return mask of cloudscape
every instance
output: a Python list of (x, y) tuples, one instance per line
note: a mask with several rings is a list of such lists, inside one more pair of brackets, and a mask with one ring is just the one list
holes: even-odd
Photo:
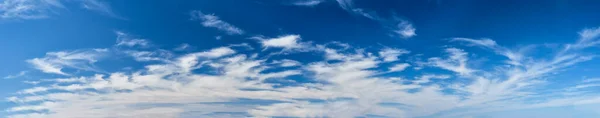
[(10, 118), (218, 118), (264, 117), (390, 118), (600, 118), (600, 15), (600, 1), (580, 0), (493, 0), (489, 1), (473, 0), (456, 1), (444, 0), (177, 0), (153, 1), (119, 0), (0, 0), (0, 98), (0, 116)]

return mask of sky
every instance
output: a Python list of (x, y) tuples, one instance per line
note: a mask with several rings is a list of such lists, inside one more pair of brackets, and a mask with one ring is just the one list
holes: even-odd
[(131, 117), (165, 118), (314, 117), (350, 118), (380, 117), (389, 118), (594, 118), (600, 117), (600, 69), (600, 25), (599, 0), (463, 0), (459, 1), (439, 0), (188, 0), (166, 1), (126, 0), (0, 0), (0, 110), (0, 116), (10, 118), (82, 118)]

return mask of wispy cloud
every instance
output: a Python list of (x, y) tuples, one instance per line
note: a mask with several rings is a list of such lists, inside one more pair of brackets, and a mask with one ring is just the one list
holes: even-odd
[(402, 20), (397, 24), (397, 28), (394, 29), (394, 32), (398, 34), (403, 38), (408, 38), (416, 36), (416, 32), (415, 34), (416, 29), (414, 28), (412, 24), (407, 21), (403, 20)]
[(145, 47), (149, 46), (149, 42), (145, 39), (135, 38), (126, 33), (118, 31), (116, 31), (117, 39), (117, 43), (114, 45), (119, 46), (124, 46), (133, 47), (137, 46), (141, 47)]
[(268, 49), (270, 48), (283, 49), (277, 54), (286, 53), (299, 51), (301, 51), (299, 52), (312, 50), (315, 47), (311, 45), (311, 42), (302, 42), (301, 36), (299, 35), (291, 34), (293, 35), (284, 35), (277, 37), (273, 38), (269, 38), (260, 36), (251, 37), (251, 39), (255, 39), (259, 41), (259, 42), (263, 48), (263, 51)]
[(17, 78), (25, 76), (28, 72), (29, 71), (20, 71), (18, 74), (14, 75), (9, 75), (3, 78), (6, 79), (10, 79)]
[(374, 11), (370, 11), (366, 9), (356, 7), (356, 6), (353, 1), (354, 0), (336, 0), (341, 8), (353, 14), (362, 16), (370, 19), (376, 21), (381, 24), (386, 28), (390, 29), (393, 35), (401, 37), (399, 38), (410, 38), (416, 36), (416, 29), (411, 22), (410, 22), (406, 19), (400, 19), (399, 17), (395, 16), (391, 18), (386, 18), (382, 17), (379, 15)]
[(4, 19), (37, 19), (46, 18), (51, 13), (50, 9), (54, 7), (59, 7), (63, 5), (60, 2), (51, 0), (47, 1), (42, 0), (38, 1), (34, 0), (4, 0), (0, 5), (0, 10), (1, 18)]
[[(541, 56), (532, 56), (516, 49), (503, 46), (490, 39), (455, 38), (449, 42), (465, 42), (467, 47), (482, 47), (484, 52), (477, 51), (467, 52), (478, 48), (461, 49), (463, 45), (450, 45), (440, 50), (445, 55), (428, 57), (424, 62), (410, 62), (399, 55), (410, 55), (408, 50), (391, 48), (375, 49), (363, 49), (340, 43), (317, 44), (302, 42), (299, 35), (284, 35), (273, 38), (256, 38), (256, 43), (263, 47), (281, 50), (292, 50), (310, 48), (310, 51), (282, 56), (264, 56), (265, 50), (240, 50), (231, 45), (219, 46), (196, 52), (182, 52), (182, 54), (162, 55), (152, 51), (144, 52), (138, 48), (131, 48), (133, 60), (163, 60), (150, 63), (140, 62), (143, 68), (131, 71), (98, 72), (82, 75), (65, 72), (63, 68), (89, 70), (95, 62), (100, 61), (97, 55), (104, 50), (85, 50), (50, 52), (43, 57), (31, 59), (40, 62), (31, 62), (35, 68), (47, 73), (69, 75), (69, 78), (59, 78), (37, 81), (33, 87), (19, 91), (13, 96), (5, 99), (19, 104), (7, 109), (11, 117), (144, 117), (148, 116), (165, 117), (178, 117), (185, 115), (192, 117), (225, 117), (229, 115), (233, 117), (367, 117), (371, 115), (390, 117), (455, 117), (470, 116), (474, 114), (497, 111), (600, 103), (600, 94), (586, 91), (592, 88), (598, 87), (596, 79), (587, 79), (573, 86), (555, 89), (559, 92), (549, 92), (539, 89), (548, 89), (547, 83), (555, 82), (555, 76), (579, 63), (593, 59), (591, 55), (581, 52), (592, 46), (575, 50), (562, 51), (578, 42), (563, 45), (564, 49)], [(474, 54), (487, 53), (488, 50), (493, 54), (506, 57), (496, 63), (490, 63), (482, 66), (473, 66)], [(399, 76), (382, 76), (382, 73), (399, 72), (419, 63), (423, 63), (425, 69), (419, 70), (412, 74), (403, 74)], [(574, 96), (576, 93), (586, 93), (585, 96)], [(315, 60), (299, 60), (309, 58)]]
[(397, 72), (402, 71), (409, 67), (411, 65), (407, 63), (400, 63), (402, 64), (397, 64), (389, 68), (389, 72)]
[(79, 70), (96, 71), (100, 71), (93, 66), (93, 63), (97, 62), (97, 59), (102, 57), (106, 52), (105, 50), (78, 50), (74, 51), (68, 51), (50, 52), (46, 53), (46, 56), (41, 58), (35, 58), (25, 61), (33, 65), (36, 69), (40, 70), (45, 73), (48, 73), (64, 75), (71, 75), (61, 71), (66, 67)]
[(65, 6), (64, 2), (71, 2), (83, 5), (83, 8), (93, 11), (95, 11), (106, 14), (110, 16), (120, 18), (119, 16), (115, 15), (109, 5), (104, 3), (97, 0), (79, 0), (75, 1), (57, 0), (4, 0), (0, 2), (0, 19), (17, 20), (21, 20), (40, 19), (47, 18), (59, 14), (59, 11), (70, 8), (70, 6)]
[(88, 10), (101, 13), (102, 14), (112, 17), (120, 19), (126, 19), (114, 13), (110, 5), (107, 3), (103, 1), (99, 0), (80, 0), (82, 7)]
[(293, 5), (300, 6), (306, 6), (310, 7), (318, 5), (322, 3), (323, 2), (325, 2), (325, 0), (294, 0), (290, 3)]
[(396, 61), (400, 59), (398, 57), (402, 55), (410, 53), (411, 52), (403, 49), (401, 49), (385, 48), (379, 52), (377, 53), (381, 56), (384, 57), (383, 60), (383, 61), (388, 62)]
[(208, 27), (215, 28), (226, 33), (230, 35), (239, 35), (244, 34), (244, 31), (241, 29), (233, 25), (222, 20), (217, 16), (213, 14), (206, 14), (200, 11), (195, 10), (197, 11), (191, 11), (191, 16), (193, 20), (197, 20), (201, 21), (201, 22), (204, 27)]

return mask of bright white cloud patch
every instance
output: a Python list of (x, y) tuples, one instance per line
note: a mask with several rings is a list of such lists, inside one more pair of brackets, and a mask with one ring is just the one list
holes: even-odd
[[(476, 46), (483, 47), (483, 53), (490, 51), (495, 55), (507, 57), (498, 62), (475, 66), (472, 61), (476, 52), (468, 52), (459, 45), (439, 50), (445, 55), (429, 57), (425, 60), (406, 63), (400, 55), (409, 55), (407, 50), (390, 48), (376, 49), (361, 49), (340, 43), (316, 44), (301, 42), (299, 35), (286, 35), (274, 38), (255, 38), (261, 46), (280, 50), (311, 49), (302, 53), (290, 53), (286, 55), (268, 55), (266, 51), (241, 49), (237, 47), (252, 47), (248, 44), (218, 46), (200, 51), (181, 54), (162, 49), (150, 50), (143, 48), (130, 47), (125, 50), (119, 48), (110, 53), (105, 49), (48, 52), (44, 57), (34, 58), (26, 61), (42, 72), (53, 74), (72, 75), (67, 78), (44, 79), (28, 83), (35, 83), (33, 87), (15, 92), (16, 94), (5, 99), (18, 104), (6, 109), (10, 117), (84, 117), (88, 118), (119, 117), (363, 117), (378, 116), (407, 118), (418, 117), (464, 117), (486, 112), (600, 103), (600, 94), (588, 91), (598, 88), (599, 80), (591, 78), (565, 88), (553, 88), (552, 92), (538, 90), (548, 89), (547, 84), (566, 79), (555, 76), (579, 63), (594, 59), (592, 54), (579, 52), (595, 46), (584, 46), (576, 50), (569, 47), (589, 40), (589, 35), (581, 35), (580, 39), (572, 44), (566, 44), (554, 53), (546, 53), (542, 56), (531, 56), (518, 50), (501, 46), (490, 39), (455, 39), (451, 41), (467, 42), (467, 46)], [(125, 59), (116, 56), (131, 56), (142, 68), (130, 71), (116, 70), (112, 72), (98, 72), (95, 63), (106, 61), (99, 57)], [(411, 66), (420, 64), (425, 68), (410, 74), (398, 73), (386, 76), (390, 72), (400, 72)], [(89, 71), (93, 74), (71, 73), (68, 69)], [(130, 65), (115, 65), (125, 67)]]
[(397, 61), (399, 56), (401, 56), (401, 55), (410, 53), (409, 51), (402, 49), (384, 48), (386, 49), (384, 49), (377, 53), (381, 56), (384, 57), (383, 61), (388, 62)]
[(192, 11), (191, 14), (192, 19), (201, 21), (201, 22), (204, 27), (208, 27), (215, 28), (221, 31), (225, 32), (230, 35), (239, 35), (244, 34), (244, 31), (237, 27), (220, 19), (219, 17), (214, 15), (215, 14), (207, 14), (203, 13), (200, 11)]
[(300, 35), (283, 35), (285, 36), (281, 36), (273, 38), (255, 37), (253, 37), (253, 39), (257, 39), (265, 50), (271, 48), (278, 48), (283, 49), (282, 52), (291, 51), (301, 51), (310, 50), (312, 47), (309, 42), (301, 42), (301, 38)]
[(411, 65), (407, 63), (401, 63), (403, 64), (398, 64), (391, 67), (389, 69), (390, 72), (397, 72), (402, 71), (409, 67)]
[(397, 27), (398, 28), (393, 31), (398, 34), (403, 38), (408, 38), (416, 36), (416, 32), (415, 34), (416, 29), (414, 28), (412, 24), (406, 21), (400, 21), (402, 22), (398, 23)]

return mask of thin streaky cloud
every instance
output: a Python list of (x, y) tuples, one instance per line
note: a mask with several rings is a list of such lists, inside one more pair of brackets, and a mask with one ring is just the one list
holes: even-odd
[(229, 23), (222, 20), (217, 16), (213, 14), (206, 14), (200, 11), (196, 10), (191, 12), (191, 16), (193, 20), (197, 20), (201, 21), (201, 24), (205, 27), (215, 28), (226, 33), (230, 35), (239, 35), (244, 34), (244, 31), (241, 29)]

